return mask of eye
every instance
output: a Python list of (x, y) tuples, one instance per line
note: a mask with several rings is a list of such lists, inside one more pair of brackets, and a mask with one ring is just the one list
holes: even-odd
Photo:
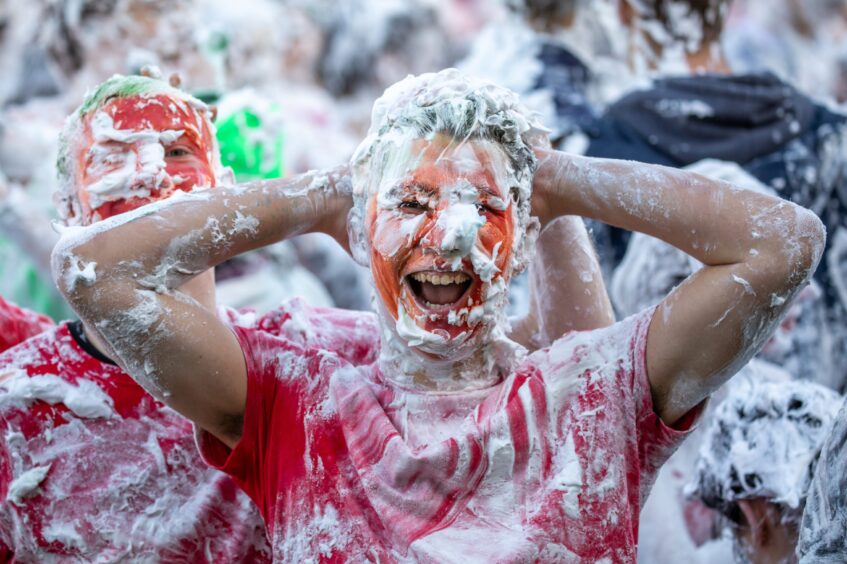
[(420, 202), (416, 200), (408, 200), (400, 203), (398, 207), (399, 209), (413, 213), (420, 213), (426, 210), (426, 206)]
[(492, 208), (487, 205), (479, 202), (475, 204), (475, 206), (480, 213), (493, 213), (494, 211)]
[(165, 157), (168, 158), (175, 158), (187, 156), (191, 154), (186, 148), (179, 146), (174, 146), (176, 147), (171, 147), (166, 150)]

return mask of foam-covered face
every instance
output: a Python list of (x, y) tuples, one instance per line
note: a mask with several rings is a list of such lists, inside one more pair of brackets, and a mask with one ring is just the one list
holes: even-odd
[(458, 141), (446, 135), (436, 135), (432, 140), (412, 139), (398, 143), (381, 162), (379, 185), (372, 188), (366, 207), (365, 226), (370, 247), (370, 264), (377, 291), (385, 313), (393, 318), (396, 334), (417, 351), (443, 358), (459, 354), (462, 344), (474, 342), (473, 336), (489, 334), (483, 329), (500, 318), (498, 314), (504, 305), (515, 237), (515, 214), (509, 190), (514, 182), (505, 154), (496, 143), (486, 140)]
[(87, 224), (129, 211), (151, 202), (166, 198), (177, 190), (190, 191), (198, 186), (214, 186), (216, 181), (213, 154), (213, 135), (202, 111), (179, 99), (162, 94), (151, 96), (136, 96), (114, 99), (83, 118), (82, 136), (77, 145), (77, 185), (83, 224)]

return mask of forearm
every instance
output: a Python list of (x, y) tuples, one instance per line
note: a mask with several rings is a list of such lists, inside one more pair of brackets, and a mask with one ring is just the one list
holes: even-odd
[(105, 349), (146, 390), (228, 444), (236, 442), (241, 431), (240, 420), (245, 405), (247, 371), (241, 346), (228, 326), (217, 318), (214, 306), (212, 267), (235, 255), (305, 231), (327, 231), (337, 235), (349, 204), (344, 176), (309, 174), (289, 180), (261, 182), (233, 188), (218, 188), (179, 196), (81, 229), (68, 231), (53, 253), (54, 276), (63, 294)]
[(614, 316), (595, 251), (582, 219), (575, 216), (558, 217), (543, 228), (538, 240), (535, 259), (530, 268), (530, 308), (528, 314), (515, 325), (515, 335), (524, 345), (534, 350), (547, 346), (568, 331), (597, 329), (614, 323)]
[(540, 172), (549, 188), (547, 212), (552, 215), (575, 214), (662, 239), (710, 266), (782, 262), (785, 268), (807, 275), (823, 245), (817, 230), (809, 225), (819, 223), (811, 212), (784, 200), (755, 192), (738, 189), (727, 183), (670, 168), (627, 161), (579, 157), (556, 152), (544, 152)]
[(122, 279), (140, 288), (160, 292), (175, 289), (197, 274), (241, 253), (305, 232), (331, 229), (330, 221), (350, 206), (345, 176), (340, 170), (327, 173), (309, 173), (286, 180), (262, 181), (234, 187), (221, 187), (177, 196), (104, 221), (84, 229), (72, 231), (59, 242), (53, 256), (55, 273), (61, 290), (71, 302), (90, 302), (88, 279), (102, 272), (112, 281)]

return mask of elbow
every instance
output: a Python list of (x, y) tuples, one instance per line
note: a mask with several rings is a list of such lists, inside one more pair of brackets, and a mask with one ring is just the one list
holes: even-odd
[(94, 287), (97, 280), (97, 259), (86, 251), (91, 247), (73, 236), (64, 236), (54, 247), (51, 256), (51, 269), (54, 282), (61, 293), (68, 302), (78, 313), (93, 299)]
[(793, 238), (797, 241), (795, 257), (797, 269), (797, 275), (805, 282), (811, 278), (823, 256), (826, 243), (826, 229), (820, 218), (810, 210), (798, 206), (796, 225)]
[(782, 289), (787, 290), (798, 289), (807, 283), (813, 275), (823, 255), (826, 241), (826, 230), (820, 218), (810, 210), (791, 204), (788, 209), (789, 213), (782, 216), (781, 220), (776, 219), (772, 224), (780, 230), (771, 238), (770, 269), (774, 281), (781, 280)]

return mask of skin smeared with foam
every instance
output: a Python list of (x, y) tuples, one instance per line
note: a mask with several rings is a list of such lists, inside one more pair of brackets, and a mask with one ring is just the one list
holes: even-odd
[[(528, 213), (534, 160), (519, 136), (542, 131), (526, 117), (512, 93), (456, 79), (461, 75), (447, 71), (432, 81), (426, 94), (416, 91), (412, 81), (395, 84), (375, 105), (371, 132), (354, 157), (354, 202), (351, 231), (358, 225), (363, 232), (350, 234), (360, 261), (370, 264), (379, 299), (383, 331), (382, 370), (403, 385), (420, 384), (443, 391), (488, 386), (510, 370), (520, 347), (506, 338), (509, 326), (504, 314), (510, 277), (524, 268), (539, 225)], [(447, 119), (468, 110), (469, 100), (459, 95), (465, 89), (466, 95), (484, 97), (494, 109), (489, 117), (480, 119), (479, 130), (455, 131), (445, 125)], [(511, 146), (493, 139), (483, 126), (505, 127), (515, 139)], [(449, 102), (430, 103), (425, 97), (452, 88), (458, 95)]]

